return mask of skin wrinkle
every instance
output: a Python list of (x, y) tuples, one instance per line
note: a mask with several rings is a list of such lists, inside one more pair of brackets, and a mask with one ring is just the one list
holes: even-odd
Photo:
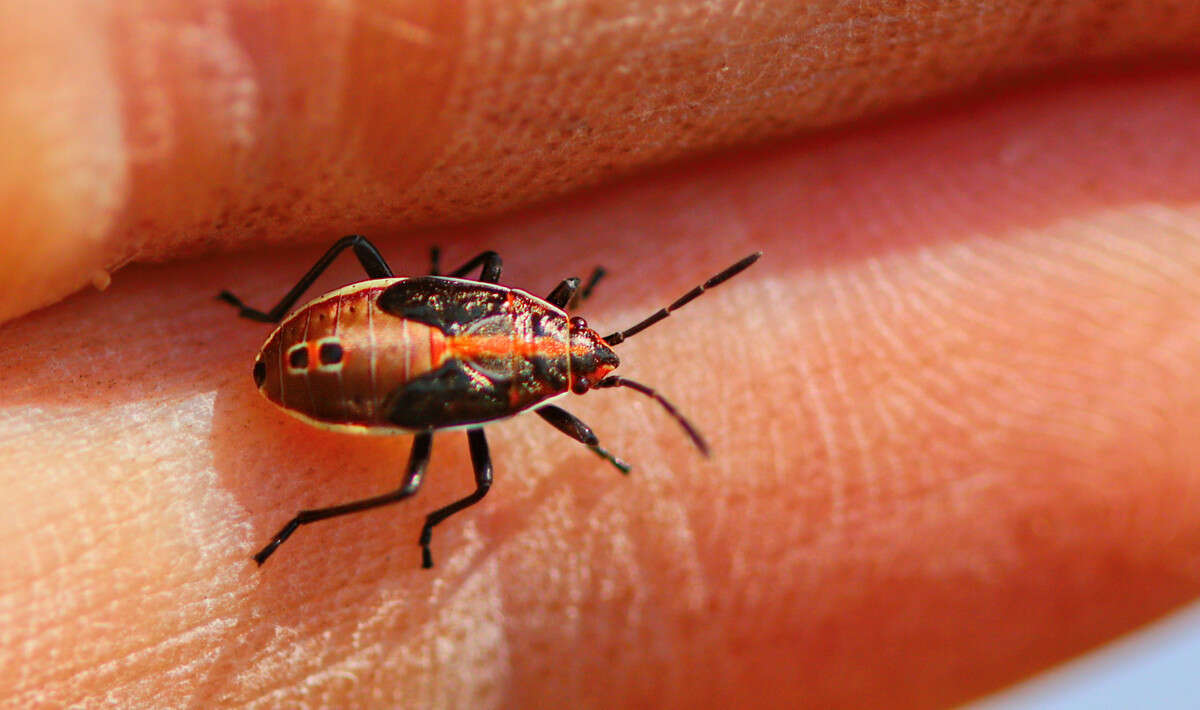
[[(173, 630), (169, 636), (153, 642), (140, 645), (123, 652), (120, 656), (97, 663), (82, 661), (77, 665), (90, 667), (82, 669), (70, 669), (58, 677), (43, 677), (38, 680), (42, 683), (67, 679), (77, 683), (92, 683), (102, 686), (117, 671), (132, 664), (146, 665), (146, 678), (152, 678), (157, 674), (171, 673), (177, 660), (171, 651), (195, 640), (206, 641), (206, 635), (200, 632), (209, 629), (223, 629), (229, 627), (225, 619), (212, 619), (178, 630)], [(177, 591), (163, 590), (163, 594), (169, 595), (173, 598)]]
[[(1035, 270), (1040, 270), (1044, 272), (1051, 272), (1056, 275), (1068, 280), (1072, 280), (1074, 276), (1069, 272), (1064, 272), (1060, 269), (1049, 268), (1042, 264), (1035, 264)], [(1049, 312), (1053, 312), (1053, 307), (1047, 307)], [(1097, 375), (1102, 374), (1098, 370)], [(1015, 264), (1020, 262), (1014, 261)]]
[[(856, 480), (848, 481), (849, 485), (861, 487), (865, 490), (866, 505), (870, 505), (873, 491), (878, 489), (879, 473), (871, 453), (874, 447), (870, 446), (861, 417), (853, 414), (846, 421), (848, 431), (845, 442), (838, 447), (855, 455), (856, 460), (853, 468), (857, 469), (860, 475)], [(852, 355), (840, 361), (831, 358), (830, 370), (835, 391), (842, 401), (834, 406), (840, 409), (852, 409), (848, 406), (850, 399), (843, 370), (851, 378), (855, 378), (856, 356)], [(850, 316), (850, 295), (837, 278), (830, 278), (828, 282), (829, 292), (835, 305), (835, 312), (848, 322), (852, 320)], [(830, 353), (837, 353), (831, 339), (824, 328), (819, 328), (822, 340), (828, 339)], [(835, 482), (834, 485), (846, 486), (847, 482)], [(855, 335), (865, 344), (866, 338)]]
[[(844, 507), (841, 496), (845, 479), (844, 467), (840, 460), (841, 454), (840, 450), (835, 444), (836, 434), (832, 423), (834, 419), (830, 413), (830, 407), (815, 387), (809, 390), (809, 397), (813, 400), (815, 418), (824, 446), (824, 451), (827, 461), (828, 482), (830, 498), (830, 514), (831, 528), (836, 538), (840, 533), (844, 524)], [(828, 329), (824, 324), (824, 317), (818, 308), (811, 313), (814, 328), (825, 351), (821, 355), (828, 359), (829, 338)], [(810, 356), (801, 359), (801, 368), (804, 382), (816, 382), (808, 366)], [(823, 375), (832, 372), (832, 367), (822, 361)]]
[[(96, 550), (105, 550), (121, 546), (119, 540), (115, 541), (108, 539), (112, 535), (107, 535), (102, 532), (113, 529), (113, 525), (107, 523), (96, 527), (102, 531), (100, 537), (92, 541), (87, 541), (87, 545), (80, 547), (83, 555), (94, 556)], [(88, 607), (89, 603), (93, 609), (101, 607), (101, 602), (90, 602), (85, 599), (83, 607), (75, 609), (86, 618), (91, 612)], [(114, 520), (122, 519), (129, 520), (129, 509), (123, 506), (119, 510), (119, 516), (112, 516)], [(64, 574), (73, 567), (69, 560), (61, 563), (60, 571)], [(102, 673), (102, 667), (95, 670), (95, 673)], [(144, 598), (145, 594), (138, 594), (138, 598)], [(84, 528), (83, 531), (90, 531), (90, 528)], [(101, 644), (97, 645), (97, 649), (102, 648)], [(104, 606), (112, 602), (103, 602)], [(89, 663), (83, 659), (82, 663)], [(89, 648), (85, 646), (81, 648)]]
[[(872, 301), (869, 290), (864, 278), (856, 278), (850, 274), (851, 284), (859, 301), (867, 311), (875, 331), (881, 336), (886, 346), (881, 348), (883, 361), (888, 363), (886, 375), (889, 379), (904, 376), (889, 363), (899, 360), (903, 360), (908, 349), (901, 341), (898, 335), (888, 326), (879, 310)], [(874, 396), (871, 401), (882, 430), (881, 438), (889, 442), (897, 440), (898, 424), (878, 396)], [(896, 292), (887, 283), (887, 279), (880, 269), (878, 260), (872, 258), (868, 263), (868, 275), (871, 280), (871, 285), (883, 291), (890, 304), (897, 308), (901, 302)], [(895, 453), (885, 446), (872, 446), (864, 443), (864, 452), (883, 450), (890, 476), (879, 476), (880, 483), (886, 485), (896, 473), (903, 469)]]

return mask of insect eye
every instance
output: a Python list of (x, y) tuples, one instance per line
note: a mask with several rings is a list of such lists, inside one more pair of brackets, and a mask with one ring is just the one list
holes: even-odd
[(571, 330), (575, 330), (584, 329), (588, 327), (585, 319), (581, 317), (576, 316), (571, 318), (569, 322)]
[(572, 389), (575, 394), (585, 394), (591, 386), (591, 383), (589, 379), (585, 377), (577, 378), (572, 386)]
[(292, 349), (288, 356), (289, 363), (292, 368), (302, 369), (308, 367), (308, 355), (307, 348), (303, 344)]

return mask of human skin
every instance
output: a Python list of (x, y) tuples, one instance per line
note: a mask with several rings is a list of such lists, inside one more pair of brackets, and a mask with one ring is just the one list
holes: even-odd
[[(0, 328), (5, 369), (0, 378), (0, 705), (162, 707), (937, 707), (968, 699), (1047, 667), (1171, 610), (1200, 592), (1200, 169), (1200, 71), (1155, 59), (1187, 48), (1200, 17), (1166, 2), (1125, 9), (1086, 3), (981, 8), (808, 5), (751, 10), (739, 3), (566, 4), (424, 5), (159, 6), (156, 17), (84, 4), (0, 9), (5, 160), (0, 162), (0, 310), (16, 319)], [(601, 263), (612, 272), (581, 312), (603, 331), (631, 324), (752, 249), (766, 254), (751, 270), (619, 348), (623, 374), (661, 389), (708, 435), (714, 455), (704, 460), (663, 412), (633, 392), (601, 391), (564, 402), (636, 469), (627, 479), (533, 416), (489, 426), (497, 482), (485, 501), (435, 530), (435, 570), (420, 570), (416, 538), (424, 514), (471, 489), (464, 435), (439, 434), (422, 494), (403, 505), (303, 528), (260, 570), (249, 558), (296, 510), (377, 494), (397, 485), (409, 440), (316, 432), (255, 395), (249, 365), (268, 328), (239, 319), (213, 295), (226, 287), (261, 308), (273, 304), (336, 236), (368, 233), (400, 274), (423, 270), (429, 244), (441, 244), (449, 264), (491, 247), (506, 256), (504, 282), (540, 293)], [(349, 256), (316, 289), (360, 278)], [(1020, 88), (1045, 67), (1094, 67)], [(112, 268), (112, 286), (65, 297)]]

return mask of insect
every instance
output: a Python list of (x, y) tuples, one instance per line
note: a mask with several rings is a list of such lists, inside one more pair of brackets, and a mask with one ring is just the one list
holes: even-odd
[[(630, 466), (604, 449), (589, 425), (549, 401), (569, 393), (616, 387), (629, 388), (655, 399), (683, 428), (690, 439), (705, 456), (709, 448), (694, 426), (665, 398), (645, 385), (611, 374), (620, 362), (612, 348), (752, 265), (762, 253), (747, 256), (632, 327), (602, 337), (582, 318), (568, 316), (566, 310), (588, 295), (604, 271), (597, 268), (582, 290), (580, 278), (563, 279), (544, 300), (522, 290), (499, 285), (503, 262), (495, 251), (485, 251), (446, 275), (440, 274), (438, 249), (432, 250), (430, 276), (396, 278), (379, 251), (364, 237), (352, 234), (337, 241), (269, 312), (249, 308), (227, 290), (218, 297), (238, 308), (242, 318), (279, 324), (260, 350), (251, 371), (258, 392), (289, 414), (317, 427), (356, 434), (415, 434), (402, 485), (392, 492), (336, 506), (299, 511), (253, 558), (260, 565), (302, 525), (392, 504), (417, 493), (430, 458), (433, 433), (440, 430), (466, 429), (476, 485), (475, 492), (429, 514), (419, 535), (423, 568), (432, 568), (431, 530), (447, 518), (483, 499), (492, 485), (493, 469), (482, 425), (531, 409), (558, 430), (583, 444), (626, 474)], [(341, 252), (351, 248), (369, 278), (323, 295), (289, 314), (300, 297)], [(465, 277), (479, 268), (477, 280)]]

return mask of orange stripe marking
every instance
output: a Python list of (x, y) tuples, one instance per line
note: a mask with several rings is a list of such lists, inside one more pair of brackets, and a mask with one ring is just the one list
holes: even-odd
[(513, 341), (510, 336), (484, 336), (464, 335), (447, 338), (445, 344), (456, 358), (469, 359), (481, 357), (530, 357), (534, 356), (561, 357), (567, 354), (567, 348), (560, 340), (546, 337), (528, 341)]

